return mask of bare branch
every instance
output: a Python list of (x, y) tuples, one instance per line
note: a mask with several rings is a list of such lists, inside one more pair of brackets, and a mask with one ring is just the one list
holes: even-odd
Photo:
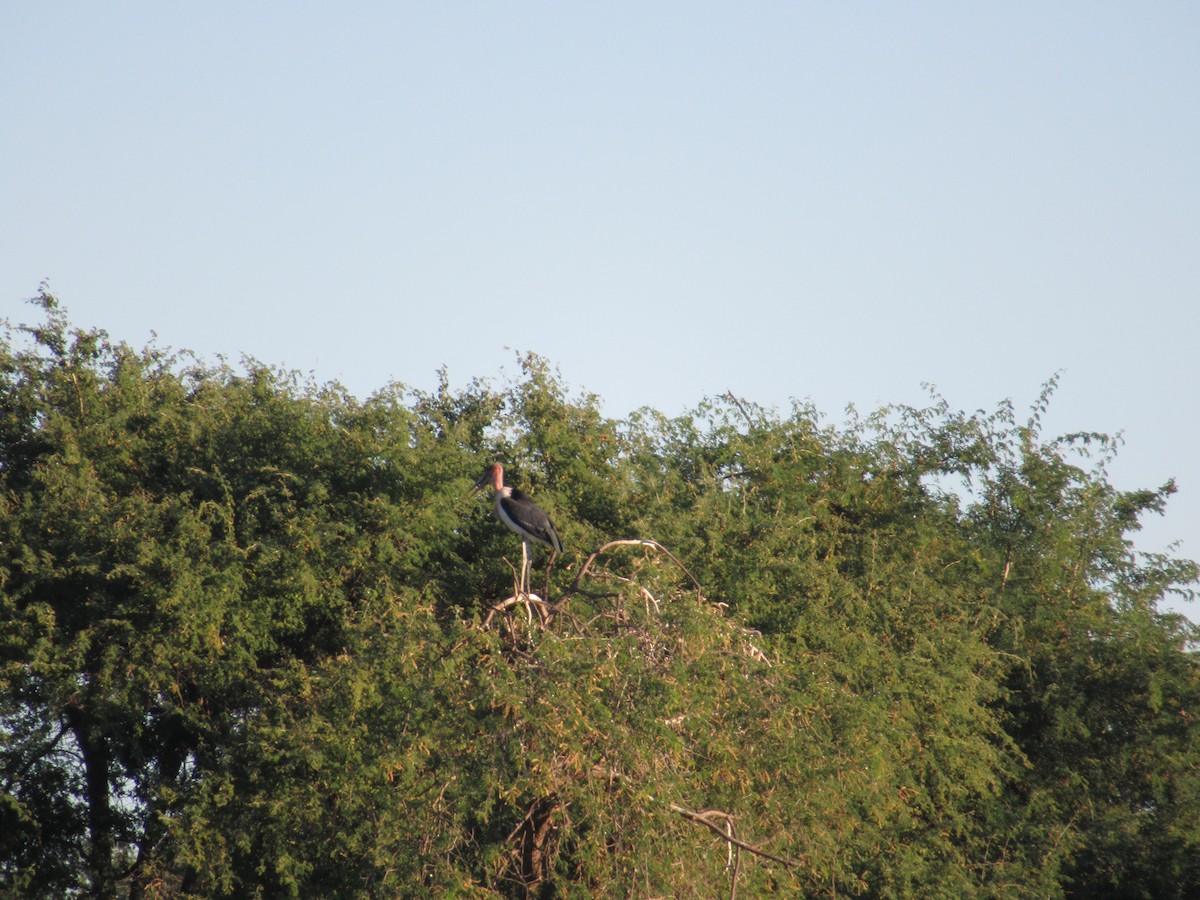
[(532, 622), (531, 610), (537, 608), (539, 619), (545, 622), (549, 617), (550, 613), (548, 604), (542, 598), (535, 594), (522, 594), (518, 592), (513, 595), (492, 605), (483, 623), (484, 628), (489, 627), (496, 613), (505, 611), (519, 604), (524, 605), (529, 616), (530, 624)]
[(719, 818), (727, 822), (733, 818), (729, 814), (719, 810), (706, 810), (697, 813), (672, 802), (668, 808), (689, 820), (703, 825), (713, 831), (729, 843), (754, 855), (777, 863), (790, 870), (800, 868), (800, 862), (766, 852), (735, 837), (713, 818)]
[(728, 400), (733, 403), (740, 412), (750, 428), (754, 428), (755, 424), (742, 401), (734, 394), (732, 390), (728, 390), (724, 396)]

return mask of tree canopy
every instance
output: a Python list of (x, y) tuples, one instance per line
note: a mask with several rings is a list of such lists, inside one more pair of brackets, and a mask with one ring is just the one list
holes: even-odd
[[(675, 419), (648, 408), (614, 421), (591, 394), (574, 395), (544, 358), (523, 355), (519, 379), (423, 392), (392, 384), (364, 400), (253, 360), (236, 369), (74, 327), (51, 294), (40, 292), (38, 325), (5, 325), (0, 359), (0, 890), (23, 897), (493, 897), (791, 895), (813, 897), (1187, 897), (1200, 895), (1200, 677), (1196, 626), (1158, 604), (1197, 583), (1194, 561), (1138, 551), (1132, 541), (1144, 516), (1163, 513), (1175, 484), (1122, 492), (1106, 476), (1118, 442), (1101, 434), (1042, 434), (1053, 378), (1030, 410), (954, 411), (934, 393), (927, 408), (890, 407), (834, 425), (802, 403), (781, 414), (733, 396), (709, 398)], [(530, 601), (513, 595), (518, 541), (466, 490), (493, 459), (555, 517), (566, 549), (551, 567), (539, 553)]]

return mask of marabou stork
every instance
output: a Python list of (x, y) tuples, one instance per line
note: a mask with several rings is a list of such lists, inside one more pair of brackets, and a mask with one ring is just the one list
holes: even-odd
[(520, 584), (520, 591), (523, 596), (528, 596), (528, 584), (530, 564), (529, 553), (529, 544), (531, 540), (548, 546), (557, 554), (562, 552), (562, 544), (555, 527), (547, 514), (524, 492), (504, 485), (503, 466), (499, 463), (492, 463), (483, 473), (473, 486), (472, 491), (478, 490), (490, 484), (494, 488), (496, 516), (522, 539), (522, 568)]

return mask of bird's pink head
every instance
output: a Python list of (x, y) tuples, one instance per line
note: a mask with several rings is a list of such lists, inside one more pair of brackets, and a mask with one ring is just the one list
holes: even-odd
[(473, 489), (479, 489), (490, 484), (497, 491), (501, 491), (503, 487), (503, 466), (497, 462), (488, 466), (476, 482)]

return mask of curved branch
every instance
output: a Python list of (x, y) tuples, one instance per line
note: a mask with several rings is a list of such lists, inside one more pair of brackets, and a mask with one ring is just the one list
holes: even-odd
[(517, 593), (492, 605), (482, 624), (484, 628), (489, 627), (496, 613), (505, 611), (519, 604), (525, 604), (527, 612), (536, 607), (540, 617), (543, 621), (549, 616), (549, 604), (537, 595), (532, 593), (524, 595)]

